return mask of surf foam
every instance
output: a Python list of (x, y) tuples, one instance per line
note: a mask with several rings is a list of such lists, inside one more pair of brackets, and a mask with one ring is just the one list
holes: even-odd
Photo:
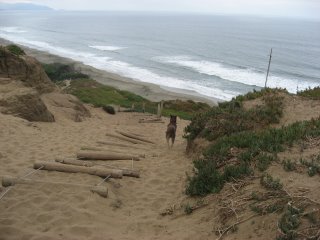
[[(207, 61), (203, 60), (195, 60), (188, 56), (174, 56), (172, 57), (161, 57), (155, 58), (161, 62), (174, 64), (178, 66), (186, 67), (195, 71), (199, 73), (217, 77), (230, 81), (237, 82), (253, 86), (264, 87), (265, 81), (265, 74), (251, 69), (245, 68), (232, 68), (227, 66), (220, 63)], [(319, 85), (318, 83), (314, 82), (300, 81), (296, 79), (290, 79), (282, 77), (277, 76), (270, 74), (268, 80), (268, 87), (274, 88), (278, 87), (282, 88), (286, 88), (289, 92), (296, 93), (297, 88), (301, 90), (310, 87), (315, 87)]]
[(23, 33), (27, 32), (27, 31), (17, 27), (0, 27), (0, 31), (8, 33)]
[(150, 83), (174, 89), (191, 91), (210, 98), (217, 98), (223, 100), (229, 100), (233, 97), (239, 94), (238, 92), (226, 91), (199, 85), (189, 80), (185, 80), (169, 77), (161, 76), (146, 69), (137, 67), (125, 62), (112, 60), (112, 58), (98, 56), (92, 53), (82, 52), (55, 46), (45, 42), (30, 40), (17, 36), (0, 33), (0, 37), (4, 38), (13, 42), (29, 47), (44, 51), (64, 57), (70, 58), (101, 70), (103, 70), (121, 75), (138, 81)]
[(127, 47), (112, 46), (105, 46), (101, 45), (103, 46), (93, 45), (89, 45), (89, 47), (99, 50), (104, 51), (115, 51), (124, 49)]

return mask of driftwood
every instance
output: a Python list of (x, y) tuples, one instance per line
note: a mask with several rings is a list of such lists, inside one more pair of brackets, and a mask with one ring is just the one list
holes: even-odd
[(93, 186), (81, 184), (77, 184), (61, 182), (53, 182), (37, 180), (20, 178), (15, 178), (8, 176), (4, 176), (2, 179), (2, 186), (7, 187), (13, 186), (17, 184), (33, 184), (40, 183), (55, 184), (64, 185), (75, 186), (86, 187), (90, 188), (90, 191), (94, 193), (96, 193), (105, 198), (108, 197), (108, 190), (106, 187), (102, 186)]
[(37, 169), (43, 166), (42, 170), (55, 171), (65, 172), (74, 173), (85, 173), (102, 177), (106, 177), (110, 175), (110, 177), (115, 178), (122, 178), (123, 174), (121, 170), (112, 169), (108, 169), (92, 166), (94, 167), (76, 166), (72, 166), (64, 164), (57, 163), (51, 162), (37, 162), (35, 163), (34, 164), (34, 168)]
[(106, 141), (97, 141), (98, 144), (100, 144), (114, 146), (128, 148), (137, 148), (142, 149), (145, 147), (142, 145), (136, 145), (138, 144), (132, 145), (128, 145), (119, 143), (115, 143)]
[(120, 131), (117, 130), (116, 132), (124, 136), (134, 139), (144, 142), (155, 144), (154, 142), (144, 138), (137, 136), (133, 134), (127, 133)]
[(81, 151), (77, 153), (77, 157), (78, 159), (93, 160), (130, 160), (139, 161), (140, 159), (140, 158), (135, 156), (122, 154), (112, 153), (107, 152), (103, 152), (97, 151), (98, 152), (90, 151)]
[(159, 120), (161, 121), (149, 120), (139, 120), (139, 123), (164, 123), (166, 122)]
[(126, 137), (117, 135), (110, 133), (106, 133), (106, 137), (107, 136), (119, 139), (125, 141), (135, 144), (138, 144), (142, 142)]
[(140, 174), (138, 170), (131, 169), (119, 168), (113, 166), (101, 164), (98, 164), (90, 161), (78, 160), (66, 158), (56, 158), (55, 161), (60, 163), (73, 165), (80, 166), (90, 167), (97, 166), (101, 166), (109, 168), (117, 169), (122, 171), (124, 177), (125, 176), (140, 178)]
[[(98, 151), (107, 151), (111, 153), (122, 154), (124, 154), (128, 152), (126, 149), (126, 152), (119, 150), (108, 149), (106, 148), (92, 147), (88, 146), (90, 147), (81, 147), (81, 150)], [(145, 154), (132, 154), (135, 156), (139, 158), (145, 158)]]

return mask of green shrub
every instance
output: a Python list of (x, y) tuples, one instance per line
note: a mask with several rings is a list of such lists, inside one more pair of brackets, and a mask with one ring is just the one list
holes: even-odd
[(25, 54), (24, 50), (19, 47), (19, 46), (13, 44), (9, 44), (11, 45), (6, 46), (6, 50), (7, 49), (13, 54), (17, 56), (24, 55), (25, 55)]
[(320, 98), (320, 86), (314, 88), (313, 89), (309, 88), (305, 90), (301, 91), (299, 91), (298, 90), (297, 95), (305, 97), (316, 100), (319, 100)]
[(261, 176), (260, 180), (260, 184), (263, 186), (268, 189), (275, 190), (281, 190), (283, 186), (280, 182), (280, 179), (275, 179), (271, 176), (268, 174), (263, 174), (265, 175)]
[(269, 154), (262, 153), (258, 155), (257, 160), (257, 167), (261, 172), (266, 170), (269, 166), (271, 163), (271, 162), (275, 160), (275, 157), (274, 156)]
[(296, 164), (290, 160), (283, 160), (282, 163), (283, 167), (285, 171), (294, 171), (296, 168)]
[[(196, 170), (194, 175), (188, 179), (189, 181), (186, 191), (188, 195), (205, 195), (209, 193), (213, 193), (218, 192), (222, 189), (224, 182), (229, 180), (229, 166), (226, 167), (222, 173), (217, 166), (228, 162), (228, 160), (234, 158), (234, 156), (230, 154), (230, 149), (235, 148), (242, 149), (245, 151), (239, 151), (236, 157), (240, 164), (230, 167), (232, 173), (238, 171), (242, 174), (237, 175), (236, 173), (230, 175), (235, 178), (249, 174), (249, 164), (256, 160), (261, 164), (260, 168), (265, 169), (268, 164), (274, 159), (274, 155), (279, 152), (284, 151), (286, 147), (291, 145), (295, 142), (303, 139), (308, 136), (320, 136), (320, 119), (302, 122), (298, 122), (278, 129), (269, 129), (258, 132), (251, 131), (243, 132), (219, 138), (215, 143), (210, 145), (203, 154), (205, 158), (194, 161), (194, 166)], [(280, 187), (280, 184), (275, 183), (270, 185), (274, 188)], [(268, 185), (270, 178), (267, 177), (262, 179)]]
[(193, 210), (192, 206), (188, 203), (185, 205), (184, 212), (188, 215), (190, 215), (193, 211)]
[(57, 63), (54, 63), (50, 64), (43, 64), (43, 67), (45, 71), (48, 76), (53, 82), (57, 82), (62, 81), (67, 79), (71, 80), (78, 79), (87, 79), (90, 77), (89, 76), (80, 72), (75, 71), (72, 65)]
[(317, 174), (317, 173), (320, 174), (320, 155), (317, 156), (311, 159), (311, 161), (307, 161), (302, 159), (300, 159), (301, 164), (307, 167), (308, 167), (308, 175), (311, 177)]
[(301, 222), (301, 219), (300, 221), (302, 211), (290, 205), (289, 204), (285, 212), (280, 219), (278, 226), (285, 235), (277, 237), (278, 240), (290, 240), (297, 239), (297, 232), (295, 231), (299, 226)]
[(111, 106), (103, 106), (103, 110), (108, 113), (114, 115), (115, 113), (115, 109)]
[(239, 132), (263, 128), (273, 123), (278, 123), (282, 115), (283, 107), (283, 99), (279, 94), (273, 93), (271, 91), (266, 94), (266, 90), (262, 93), (259, 92), (263, 98), (264, 104), (260, 106), (257, 106), (249, 110), (245, 110), (242, 106), (242, 100), (248, 98), (244, 96), (240, 99), (235, 99), (229, 102), (220, 103), (218, 107), (214, 107), (209, 111), (195, 115), (192, 119), (190, 125), (185, 128), (185, 137), (190, 141), (194, 140), (197, 137), (203, 137), (210, 141), (217, 139), (223, 136), (228, 136)]

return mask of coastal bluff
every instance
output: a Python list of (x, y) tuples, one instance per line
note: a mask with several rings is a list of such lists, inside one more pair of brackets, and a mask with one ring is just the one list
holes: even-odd
[[(77, 122), (81, 121), (85, 117), (89, 117), (90, 113), (76, 97), (70, 95), (59, 93), (59, 90), (47, 75), (39, 62), (35, 58), (25, 55), (18, 55), (11, 52), (4, 47), (0, 47), (0, 112), (4, 114), (10, 114), (30, 121), (51, 122), (55, 122), (55, 116), (59, 111), (68, 112), (67, 117)], [(52, 96), (54, 96), (54, 103), (52, 100)], [(56, 108), (57, 105), (59, 109)]]

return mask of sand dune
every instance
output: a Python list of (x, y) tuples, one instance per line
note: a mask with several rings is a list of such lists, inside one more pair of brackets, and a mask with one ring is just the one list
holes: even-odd
[[(0, 200), (0, 239), (191, 239), (198, 238), (205, 239), (211, 228), (205, 225), (189, 224), (186, 231), (185, 221), (197, 221), (198, 217), (194, 219), (182, 217), (173, 221), (160, 215), (163, 210), (185, 199), (184, 190), (186, 177), (185, 172), (193, 166), (191, 162), (185, 155), (186, 142), (182, 137), (184, 128), (188, 122), (182, 120), (178, 122), (177, 140), (173, 149), (168, 149), (164, 135), (167, 124), (142, 124), (138, 123), (140, 116), (129, 113), (119, 113), (115, 115), (108, 115), (100, 109), (89, 108), (93, 116), (81, 122), (75, 122), (64, 116), (65, 112), (52, 108), (56, 119), (56, 123), (33, 123), (7, 115), (0, 115), (0, 165), (0, 176), (8, 175), (16, 177), (24, 175), (32, 170), (32, 166), (35, 161), (52, 161), (57, 157), (74, 157), (76, 152), (83, 146), (99, 146), (96, 141), (105, 140), (121, 143), (121, 140), (112, 139), (105, 136), (105, 132), (114, 132), (116, 129), (142, 135), (157, 143), (156, 145), (148, 144), (143, 144), (143, 149), (127, 149), (126, 152), (146, 154), (146, 158), (134, 163), (134, 168), (141, 170), (141, 178), (133, 178), (113, 179), (103, 184), (109, 188), (109, 198), (106, 199), (92, 193), (85, 187), (76, 187), (58, 184), (43, 183), (16, 185)], [(31, 179), (55, 182), (64, 182), (88, 185), (94, 185), (100, 182), (102, 178), (78, 173), (73, 174), (56, 172), (39, 171), (30, 177)], [(112, 165), (131, 168), (131, 161), (107, 162)], [(115, 147), (111, 149), (123, 151), (123, 148)], [(206, 229), (203, 233), (200, 228)]]

